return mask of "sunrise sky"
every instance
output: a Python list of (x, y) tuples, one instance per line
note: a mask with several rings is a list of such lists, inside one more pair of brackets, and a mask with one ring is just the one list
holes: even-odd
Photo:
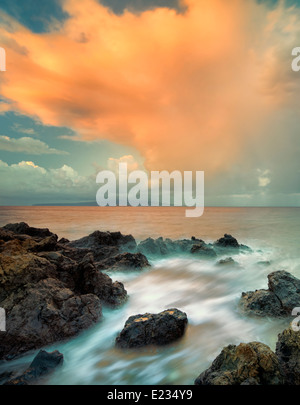
[(292, 72), (292, 48), (300, 45), (300, 1), (214, 0), (50, 0), (0, 0), (0, 46), (6, 50), (7, 61), (6, 72), (0, 72), (0, 205), (22, 205), (95, 201), (97, 187), (95, 179), (98, 170), (115, 167), (119, 161), (129, 163), (130, 168), (148, 170), (205, 170), (205, 204), (223, 206), (300, 206), (300, 72)]

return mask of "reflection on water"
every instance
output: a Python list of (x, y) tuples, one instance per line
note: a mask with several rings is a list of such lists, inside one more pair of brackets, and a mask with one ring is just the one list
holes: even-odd
[[(278, 334), (287, 326), (287, 321), (245, 318), (237, 311), (237, 303), (242, 291), (267, 287), (267, 273), (283, 268), (300, 277), (300, 262), (298, 258), (299, 209), (208, 209), (203, 217), (193, 220), (185, 218), (183, 209), (160, 209), (156, 211), (150, 208), (146, 210), (116, 208), (107, 210), (111, 215), (104, 215), (103, 209), (93, 208), (40, 207), (34, 208), (0, 209), (0, 225), (9, 222), (25, 221), (34, 226), (47, 226), (61, 237), (77, 238), (96, 229), (107, 230), (120, 230), (124, 233), (131, 233), (138, 239), (160, 235), (174, 238), (196, 236), (208, 240), (214, 240), (226, 232), (231, 233), (244, 243), (254, 248), (254, 252), (235, 255), (234, 259), (240, 264), (239, 268), (216, 265), (216, 260), (204, 260), (180, 256), (154, 260), (151, 268), (141, 272), (123, 273), (110, 273), (111, 278), (124, 282), (130, 298), (123, 307), (115, 310), (104, 308), (102, 321), (79, 336), (65, 343), (54, 344), (50, 349), (59, 349), (65, 356), (64, 366), (42, 383), (53, 384), (192, 384), (195, 378), (206, 368), (225, 345), (256, 340), (264, 342), (274, 350)], [(114, 347), (115, 338), (130, 315), (147, 312), (158, 312), (173, 306), (187, 313), (189, 324), (185, 335), (181, 340), (166, 347), (149, 347), (137, 350), (121, 350)], [(11, 367), (25, 367), (33, 356), (27, 356), (11, 363)], [(258, 266), (258, 261), (271, 261), (271, 266)]]

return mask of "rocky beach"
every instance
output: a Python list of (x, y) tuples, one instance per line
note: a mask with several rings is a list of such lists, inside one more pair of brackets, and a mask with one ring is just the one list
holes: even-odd
[[(154, 257), (168, 257), (177, 254), (186, 257), (199, 257), (213, 262), (225, 271), (229, 267), (239, 271), (239, 266), (233, 257), (242, 253), (251, 254), (252, 248), (238, 242), (232, 235), (226, 234), (211, 244), (193, 235), (190, 239), (147, 238), (137, 243), (133, 236), (115, 232), (94, 231), (89, 235), (72, 241), (58, 236), (46, 228), (36, 228), (22, 222), (5, 225), (0, 229), (0, 307), (4, 308), (6, 315), (6, 331), (0, 332), (0, 354), (3, 365), (30, 353), (36, 356), (24, 371), (16, 370), (0, 373), (1, 384), (18, 385), (42, 383), (44, 375), (51, 373), (63, 363), (63, 354), (56, 350), (49, 352), (43, 348), (73, 338), (103, 320), (103, 308), (119, 308), (130, 299), (123, 283), (112, 279), (110, 275), (120, 272), (151, 272), (151, 262)], [(300, 334), (288, 327), (278, 335), (275, 352), (263, 343), (255, 341), (225, 346), (207, 370), (199, 370), (200, 374), (195, 380), (195, 385), (264, 385), (299, 384), (300, 344)], [(115, 339), (115, 347), (119, 350), (138, 350), (144, 347), (162, 347), (175, 344), (185, 335), (190, 315), (179, 308), (172, 307), (158, 313), (144, 313), (132, 314), (127, 320)], [(288, 324), (292, 319), (291, 312), (300, 303), (300, 280), (285, 270), (278, 270), (268, 274), (268, 289), (242, 292), (236, 308), (243, 317), (286, 319)]]

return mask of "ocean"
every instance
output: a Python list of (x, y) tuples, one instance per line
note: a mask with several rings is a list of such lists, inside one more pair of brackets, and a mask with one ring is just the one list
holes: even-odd
[[(44, 384), (103, 384), (107, 385), (136, 384), (144, 385), (175, 384), (193, 384), (195, 378), (208, 367), (224, 346), (242, 342), (259, 341), (269, 345), (274, 351), (278, 333), (288, 326), (288, 321), (265, 318), (258, 319), (244, 316), (239, 312), (237, 304), (242, 292), (263, 288), (267, 288), (267, 275), (272, 271), (285, 269), (300, 279), (299, 235), (300, 231), (300, 208), (234, 208), (206, 207), (203, 216), (196, 218), (185, 218), (185, 208), (179, 207), (0, 207), (0, 225), (23, 221), (34, 227), (46, 227), (58, 234), (59, 238), (77, 239), (96, 230), (107, 231), (120, 231), (124, 234), (132, 234), (138, 242), (149, 237), (156, 238), (160, 236), (175, 239), (196, 237), (211, 242), (228, 233), (237, 238), (239, 242), (252, 248), (252, 252), (242, 252), (232, 257), (239, 263), (238, 267), (216, 265), (216, 261), (227, 256), (209, 260), (176, 254), (172, 257), (151, 259), (151, 267), (141, 271), (108, 273), (112, 279), (123, 282), (129, 295), (128, 303), (117, 309), (103, 308), (103, 319), (93, 327), (69, 341), (53, 344), (48, 350), (58, 349), (64, 356), (64, 365), (49, 377), (40, 382)], [(182, 339), (165, 347), (148, 347), (137, 350), (121, 350), (114, 347), (115, 338), (130, 315), (148, 312), (156, 313), (174, 307), (186, 312), (189, 320), (187, 331)], [(11, 369), (25, 369), (35, 354), (30, 354), (0, 366), (0, 372)]]

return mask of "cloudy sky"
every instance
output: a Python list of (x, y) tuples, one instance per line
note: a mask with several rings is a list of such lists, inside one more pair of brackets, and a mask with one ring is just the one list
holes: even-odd
[(262, 206), (300, 206), (300, 72), (291, 71), (292, 49), (300, 45), (300, 1), (216, 0), (46, 0), (0, 0), (0, 46), (6, 50), (7, 61), (6, 72), (0, 72), (0, 205), (27, 205), (43, 203), (75, 203), (85, 201), (95, 201), (97, 188), (95, 181), (98, 170), (111, 168), (111, 163), (128, 161), (132, 168), (147, 170), (205, 170), (205, 205)]

